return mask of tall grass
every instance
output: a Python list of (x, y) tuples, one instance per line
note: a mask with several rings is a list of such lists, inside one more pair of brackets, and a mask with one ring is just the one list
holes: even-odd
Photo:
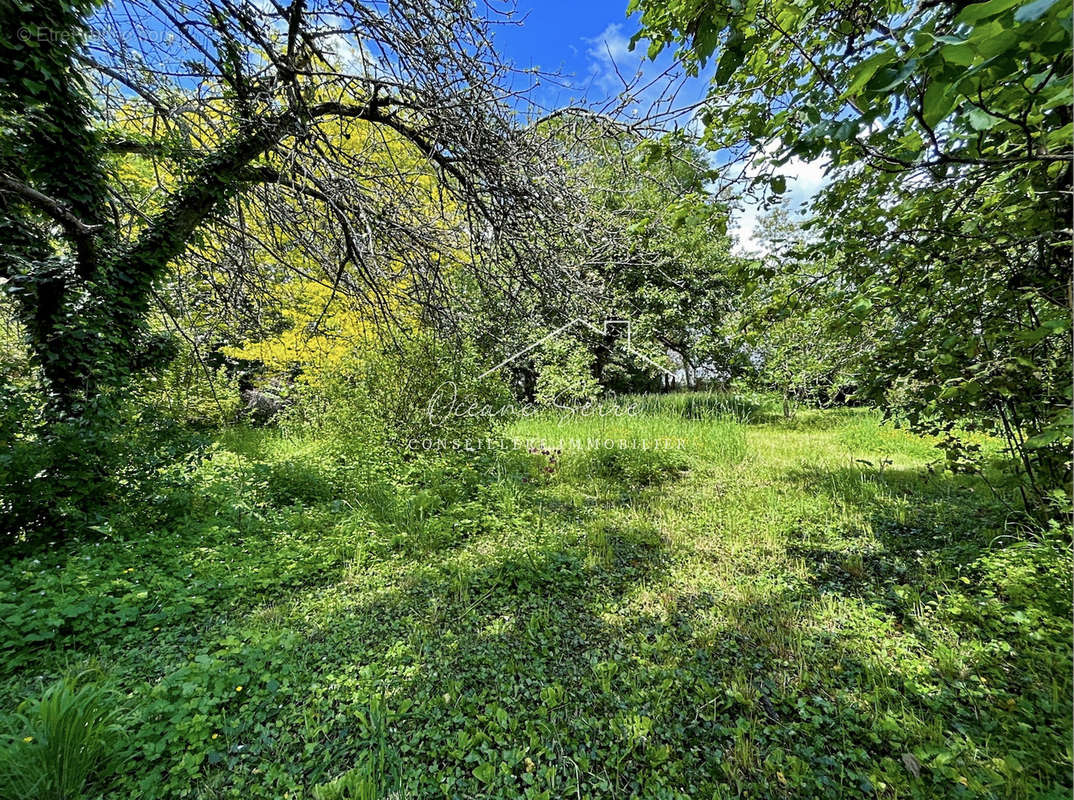
[(648, 394), (624, 396), (615, 400), (619, 406), (634, 407), (640, 414), (678, 418), (686, 420), (728, 420), (746, 424), (756, 421), (768, 410), (764, 397), (725, 392), (707, 391), (703, 392), (678, 392), (662, 394)]
[(562, 462), (567, 471), (586, 472), (591, 466), (600, 469), (608, 466), (608, 478), (623, 477), (617, 471), (632, 472), (636, 466), (643, 483), (652, 482), (656, 475), (699, 458), (718, 463), (738, 463), (747, 453), (745, 425), (761, 404), (716, 392), (690, 394), (639, 395), (611, 398), (592, 408), (575, 410), (552, 409), (517, 420), (506, 432), (516, 443), (551, 450), (562, 450)]
[(119, 695), (90, 683), (78, 685), (78, 680), (67, 678), (50, 685), (40, 698), (23, 702), (13, 716), (13, 731), (7, 735), (0, 751), (0, 800), (76, 800), (82, 796), (93, 779), (106, 776), (119, 762), (123, 733)]

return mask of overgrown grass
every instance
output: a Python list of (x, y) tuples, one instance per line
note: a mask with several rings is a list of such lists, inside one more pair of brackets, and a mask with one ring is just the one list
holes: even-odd
[(84, 796), (95, 777), (108, 775), (117, 765), (123, 754), (123, 736), (121, 699), (112, 692), (90, 683), (71, 678), (64, 678), (47, 687), (40, 698), (32, 698), (23, 702), (11, 720), (13, 729), (0, 744), (0, 798), (7, 800), (71, 800)]
[(640, 416), (545, 415), (520, 421), (509, 432), (517, 447), (411, 458), (263, 431), (229, 431), (147, 480), (138, 497), (116, 507), (100, 536), (23, 556), (1, 570), (0, 698), (10, 708), (68, 670), (93, 666), (129, 698), (132, 757), (117, 768), (106, 797), (545, 797), (727, 798), (732, 797), (1063, 797), (1071, 794), (1070, 532), (1022, 528), (979, 482), (929, 469), (939, 456), (927, 441), (888, 427), (863, 411), (804, 412), (791, 424), (713, 400), (647, 400)]
[(680, 392), (622, 397), (617, 401), (620, 406), (631, 406), (643, 417), (668, 417), (686, 420), (730, 420), (743, 423), (758, 421), (776, 412), (777, 404), (772, 398), (763, 395), (708, 391), (710, 392)]

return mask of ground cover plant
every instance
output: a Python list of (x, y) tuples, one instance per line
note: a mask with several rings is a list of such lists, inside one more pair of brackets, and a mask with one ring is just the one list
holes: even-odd
[[(371, 449), (364, 463), (341, 459), (331, 441), (261, 429), (239, 429), (190, 439), (186, 457), (158, 470), (114, 508), (108, 532), (22, 553), (0, 573), (3, 668), (0, 696), (6, 708), (35, 697), (65, 675), (95, 669), (95, 683), (123, 696), (122, 736), (106, 739), (113, 765), (88, 785), (103, 797), (908, 797), (1060, 797), (1070, 793), (1069, 539), (1054, 526), (1018, 531), (1006, 525), (1008, 511), (979, 479), (942, 474), (933, 442), (894, 428), (866, 410), (811, 411), (786, 422), (774, 402), (751, 423), (727, 414), (698, 416), (679, 400), (649, 401), (644, 414), (584, 419), (548, 412), (506, 430), (517, 445), (474, 453), (429, 453), (395, 462)], [(9, 720), (14, 756), (38, 730), (23, 718)]]

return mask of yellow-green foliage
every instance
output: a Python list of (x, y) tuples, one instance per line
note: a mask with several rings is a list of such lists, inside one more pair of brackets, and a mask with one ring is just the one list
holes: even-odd
[[(233, 356), (262, 362), (270, 374), (283, 374), (297, 371), (299, 380), (308, 385), (321, 387), (344, 372), (356, 372), (381, 341), (380, 323), (362, 310), (356, 308), (353, 299), (337, 295), (331, 287), (311, 280), (296, 279), (279, 285), (280, 312), (285, 328), (275, 335), (236, 347), (225, 348), (224, 352)], [(395, 301), (396, 308), (401, 308), (401, 302)]]
[[(300, 232), (281, 225), (268, 212), (259, 194), (241, 194), (235, 201), (244, 226), (252, 233), (246, 243), (247, 261), (257, 269), (276, 320), (272, 333), (223, 350), (229, 355), (263, 362), (269, 375), (299, 374), (301, 382), (316, 386), (345, 369), (358, 369), (372, 347), (384, 339), (414, 333), (416, 312), (405, 298), (411, 283), (406, 271), (415, 254), (403, 236), (399, 251), (385, 250), (378, 241), (376, 284), (366, 275), (363, 290), (355, 290), (352, 282), (337, 280), (338, 260), (329, 247), (337, 223), (326, 207), (322, 216), (305, 213), (300, 196), (283, 187), (273, 190), (280, 203), (291, 203), (306, 224)], [(423, 154), (397, 132), (362, 120), (325, 119), (320, 130), (340, 153), (369, 166), (367, 179), (355, 178), (362, 202), (390, 202), (393, 224), (422, 231), (422, 256), (449, 274), (471, 258), (462, 209), (443, 192), (441, 182)], [(152, 114), (134, 102), (116, 110), (106, 138), (153, 142), (151, 150), (110, 156), (109, 168), (131, 203), (145, 211), (155, 209), (177, 182), (177, 174), (200, 152), (212, 151), (233, 133), (226, 125), (206, 126), (204, 119), (176, 118), (167, 137), (154, 130)], [(154, 328), (166, 328), (167, 316), (179, 316), (184, 327), (203, 339), (226, 337), (215, 302), (167, 303), (171, 292), (189, 298), (213, 297), (217, 288), (234, 279), (220, 264), (226, 259), (226, 231), (210, 228), (192, 244), (188, 256), (177, 261), (162, 294), (168, 314), (153, 318)], [(261, 164), (286, 174), (287, 165), (269, 153)], [(325, 252), (310, 252), (309, 237), (325, 239)], [(144, 223), (136, 213), (123, 221), (133, 231)]]

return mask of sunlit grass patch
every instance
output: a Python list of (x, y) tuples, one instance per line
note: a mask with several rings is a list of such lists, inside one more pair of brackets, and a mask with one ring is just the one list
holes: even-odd
[[(263, 431), (234, 431), (162, 473), (141, 508), (122, 509), (111, 535), (14, 561), (0, 573), (4, 607), (2, 694), (9, 707), (38, 688), (26, 675), (54, 676), (96, 662), (129, 698), (133, 760), (121, 767), (106, 797), (247, 796), (254, 798), (373, 795), (489, 797), (858, 797), (1048, 796), (1067, 787), (1070, 694), (1069, 533), (1056, 529), (1027, 533), (1005, 526), (1006, 510), (979, 481), (931, 470), (932, 444), (895, 434), (868, 411), (806, 412), (790, 423), (665, 413), (657, 400), (638, 417), (579, 419), (546, 414), (521, 420), (503, 433), (516, 440), (544, 440), (497, 452), (412, 454), (354, 461), (340, 443)], [(619, 446), (652, 437), (687, 439), (681, 450)], [(612, 439), (615, 446), (554, 447), (552, 437)]]

